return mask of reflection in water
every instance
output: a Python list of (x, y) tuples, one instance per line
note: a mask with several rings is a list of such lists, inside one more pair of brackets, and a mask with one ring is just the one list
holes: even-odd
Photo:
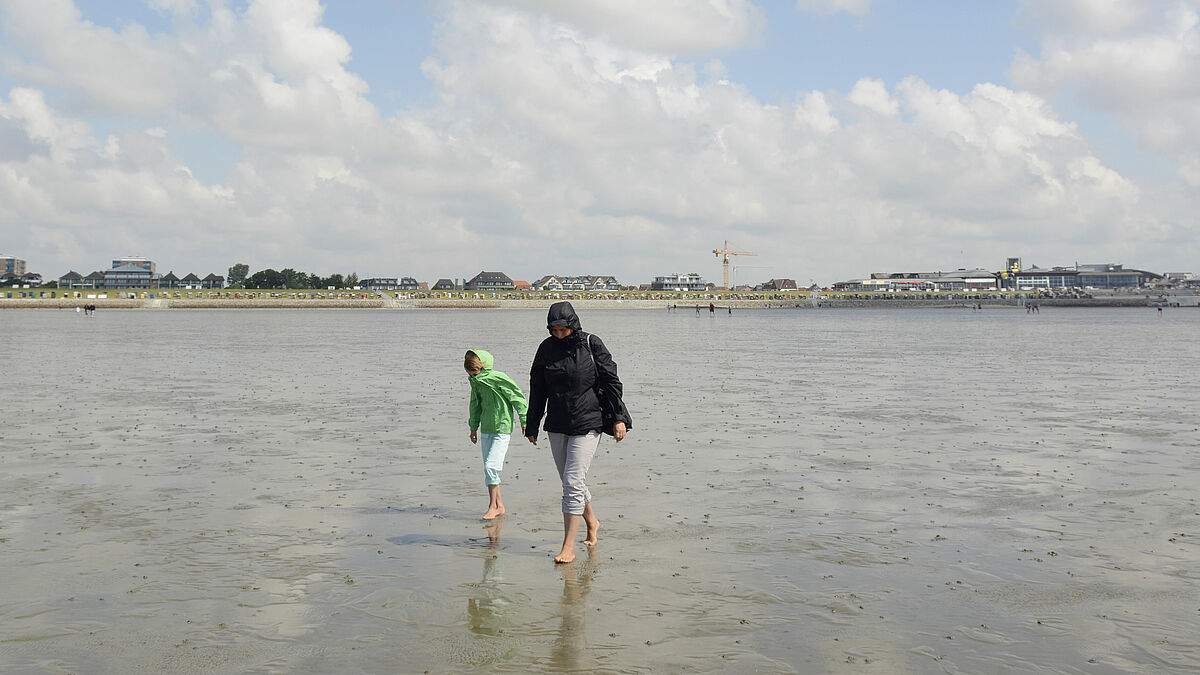
[(504, 633), (504, 614), (512, 602), (503, 595), (498, 550), (501, 531), (506, 518), (502, 516), (484, 525), (488, 538), (489, 551), (484, 557), (482, 578), (474, 597), (469, 598), (467, 608), (469, 629), (473, 634), (493, 636)]
[(585, 633), (585, 617), (588, 604), (586, 600), (591, 588), (592, 580), (598, 565), (598, 556), (594, 555), (593, 547), (585, 546), (586, 558), (581, 565), (578, 558), (572, 563), (555, 567), (563, 577), (563, 589), (561, 601), (561, 621), (559, 630), (552, 647), (551, 663), (554, 668), (566, 670), (576, 670), (587, 666), (582, 660), (588, 646)]

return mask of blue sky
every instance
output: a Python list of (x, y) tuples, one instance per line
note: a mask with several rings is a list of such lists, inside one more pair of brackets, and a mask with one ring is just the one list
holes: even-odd
[(460, 277), (495, 268), (520, 278), (569, 273), (613, 274), (630, 283), (673, 271), (721, 272), (705, 253), (725, 239), (740, 248), (760, 250), (761, 275), (830, 282), (875, 271), (995, 265), (1012, 254), (1048, 265), (1112, 261), (1159, 271), (1189, 271), (1196, 266), (1196, 188), (1200, 186), (1197, 0), (1019, 0), (979, 3), (884, 0), (693, 0), (655, 5), (622, 0), (464, 0), (362, 1), (0, 0), (0, 231), (6, 248), (52, 276), (138, 251), (173, 269), (223, 270), (233, 263), (379, 276)]

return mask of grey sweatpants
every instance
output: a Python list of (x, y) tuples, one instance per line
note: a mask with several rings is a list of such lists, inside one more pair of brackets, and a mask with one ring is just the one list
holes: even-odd
[(575, 436), (549, 431), (548, 435), (553, 455), (563, 488), (562, 509), (563, 514), (582, 515), (586, 506), (592, 499), (586, 484), (586, 475), (598, 446), (600, 439), (600, 433), (596, 432)]

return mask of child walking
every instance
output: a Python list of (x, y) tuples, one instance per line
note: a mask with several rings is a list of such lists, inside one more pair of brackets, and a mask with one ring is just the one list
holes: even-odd
[(469, 413), (470, 440), (473, 444), (480, 440), (478, 432), (482, 431), (482, 450), (485, 472), (485, 481), (490, 501), (488, 510), (483, 516), (483, 520), (492, 520), (505, 513), (500, 490), (500, 474), (513, 429), (513, 411), (517, 412), (523, 436), (528, 406), (526, 398), (514, 381), (505, 373), (493, 370), (494, 358), (489, 352), (481, 349), (467, 350), (464, 359), (464, 367), (468, 375), (471, 389)]

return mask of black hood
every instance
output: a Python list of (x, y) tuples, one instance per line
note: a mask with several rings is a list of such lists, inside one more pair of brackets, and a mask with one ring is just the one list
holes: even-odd
[(549, 308), (547, 318), (547, 328), (558, 326), (564, 326), (570, 328), (576, 332), (581, 331), (581, 325), (578, 317), (573, 307), (570, 302), (564, 301), (555, 303)]

